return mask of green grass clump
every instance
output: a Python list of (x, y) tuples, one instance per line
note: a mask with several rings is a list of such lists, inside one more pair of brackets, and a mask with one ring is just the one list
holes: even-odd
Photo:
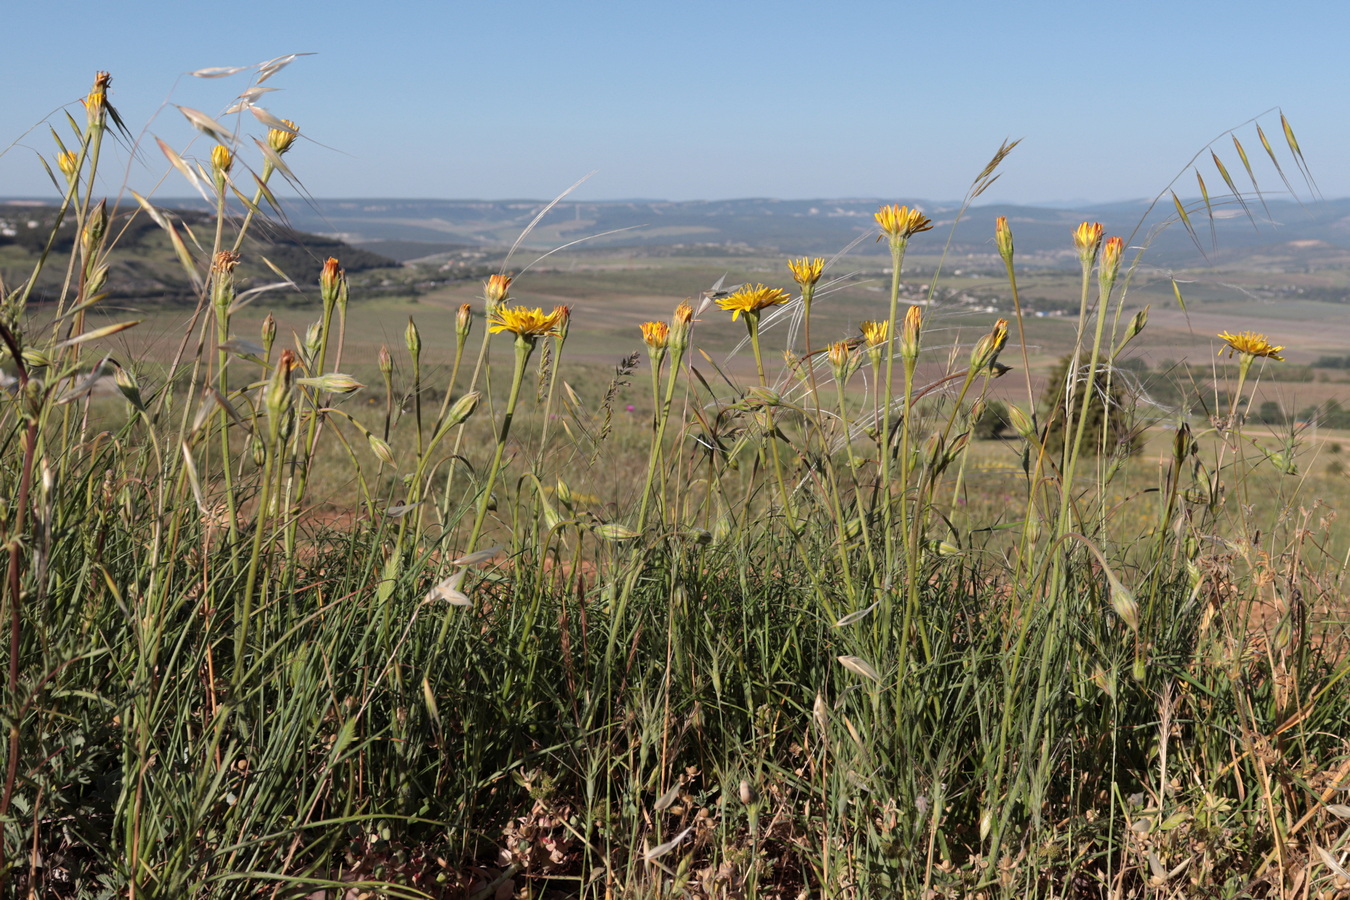
[[(464, 305), (451, 321), (407, 322), (402, 346), (351, 359), (348, 282), (337, 259), (322, 265), (316, 322), (289, 340), (269, 315), (258, 334), (238, 335), (243, 303), (266, 303), (236, 268), (298, 129), (272, 117), (246, 190), (243, 140), (198, 112), (188, 117), (218, 144), (201, 163), (169, 150), (173, 164), (217, 201), (211, 227), (189, 230), (139, 196), (134, 213), (167, 233), (198, 302), (179, 344), (156, 359), (99, 355), (136, 321), (99, 322), (117, 235), (94, 189), (103, 135), (119, 123), (100, 74), (52, 174), (64, 193), (51, 233), (74, 235), (64, 262), (46, 247), (29, 276), (2, 291), (0, 328), (11, 385), (0, 398), (4, 624), (8, 627), (0, 890), (40, 897), (394, 896), (771, 897), (1276, 896), (1343, 892), (1350, 748), (1343, 577), (1332, 512), (1297, 492), (1299, 441), (1249, 433), (1243, 397), (1278, 350), (1254, 335), (1226, 337), (1239, 362), (1226, 409), (1156, 423), (1140, 455), (1097, 452), (1150, 412), (1092, 399), (1127, 395), (1111, 385), (1147, 316), (1119, 321), (1131, 273), (1122, 242), (1087, 222), (1071, 236), (1083, 268), (1075, 349), (1038, 410), (1022, 335), (1012, 232), (1001, 219), (994, 231), (1018, 314), (967, 345), (935, 346), (942, 305), (900, 303), (905, 251), (932, 227), (920, 211), (884, 206), (876, 219), (894, 262), (890, 299), (857, 334), (812, 337), (811, 309), (830, 302), (834, 260), (800, 259), (782, 271), (799, 286), (707, 290), (640, 331), (644, 348), (601, 376), (569, 370), (568, 341), (588, 323), (514, 301), (529, 277), (492, 276), (479, 310)], [(1015, 438), (972, 442), (998, 377), (1025, 380), (1025, 397), (1002, 406)], [(40, 275), (66, 269), (51, 303), (29, 303)], [(703, 349), (740, 334), (750, 349), (719, 364)], [(977, 179), (966, 204), (987, 187), (1011, 145)]]

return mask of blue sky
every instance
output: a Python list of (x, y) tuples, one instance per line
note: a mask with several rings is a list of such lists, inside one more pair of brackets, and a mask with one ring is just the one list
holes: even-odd
[[(34, 154), (54, 152), (43, 119), (59, 123), (62, 105), (76, 113), (96, 68), (113, 72), (113, 101), (142, 143), (138, 160), (116, 150), (108, 171), (144, 191), (167, 169), (152, 137), (204, 159), (211, 145), (187, 129), (172, 102), (218, 115), (248, 83), (249, 74), (204, 81), (184, 74), (205, 67), (247, 65), (291, 53), (311, 52), (272, 78), (262, 106), (298, 122), (306, 139), (287, 157), (311, 194), (322, 197), (535, 198), (553, 196), (589, 172), (597, 173), (573, 196), (586, 199), (776, 197), (959, 198), (1004, 138), (1023, 138), (985, 199), (1011, 203), (1154, 196), (1214, 137), (1275, 106), (1287, 113), (1325, 197), (1350, 196), (1350, 102), (1345, 74), (1350, 5), (1342, 0), (1295, 0), (1278, 8), (1248, 0), (1115, 3), (839, 0), (828, 10), (820, 2), (534, 2), (253, 2), (72, 2), (9, 5), (0, 73), (6, 86), (0, 117), (0, 195), (45, 195), (53, 191)], [(157, 191), (168, 197), (189, 193), (173, 175)], [(1261, 119), (1268, 135), (1281, 146), (1278, 115)], [(1232, 170), (1241, 166), (1226, 137), (1219, 151)], [(1253, 129), (1238, 130), (1250, 153), (1261, 154)], [(1201, 168), (1212, 190), (1221, 182), (1209, 163)], [(1278, 188), (1278, 178), (1267, 170), (1262, 186)], [(1181, 194), (1194, 195), (1194, 177), (1187, 176)]]

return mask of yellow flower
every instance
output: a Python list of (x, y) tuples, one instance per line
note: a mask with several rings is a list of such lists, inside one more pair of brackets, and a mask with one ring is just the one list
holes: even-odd
[[(1242, 332), (1235, 334), (1224, 332), (1216, 335), (1226, 342), (1230, 359), (1234, 352), (1250, 358), (1267, 357), (1283, 362), (1283, 357), (1278, 354), (1285, 347), (1271, 345), (1264, 335), (1254, 332)], [(1220, 349), (1221, 355), (1225, 350)]]
[(829, 344), (827, 354), (830, 364), (837, 370), (842, 370), (849, 362), (852, 352), (852, 347), (849, 341), (843, 340)]
[(724, 298), (717, 300), (718, 305), (725, 310), (733, 312), (733, 322), (743, 313), (757, 316), (760, 311), (768, 307), (788, 302), (791, 298), (783, 289), (771, 288), (759, 283), (752, 287), (747, 283), (738, 290)]
[(1072, 233), (1075, 246), (1082, 260), (1087, 263), (1095, 259), (1101, 245), (1104, 229), (1100, 223), (1092, 222), (1082, 222)]
[(796, 282), (803, 287), (813, 286), (820, 280), (825, 262), (823, 258), (810, 259), (804, 258), (789, 261), (788, 266)]
[(211, 156), (213, 169), (217, 172), (222, 173), (228, 173), (232, 167), (233, 163), (233, 155), (229, 148), (222, 145), (217, 145), (213, 148)]
[(669, 325), (663, 321), (651, 321), (640, 324), (643, 335), (644, 342), (651, 348), (655, 350), (664, 350), (668, 343), (670, 332)]
[(559, 322), (557, 311), (545, 314), (541, 308), (531, 309), (519, 306), (508, 308), (502, 306), (493, 311), (489, 319), (489, 332), (494, 333), (509, 331), (522, 337), (535, 338), (555, 332)]
[(889, 323), (885, 321), (876, 322), (868, 320), (861, 323), (860, 330), (868, 347), (879, 347), (887, 342), (889, 334)]
[(298, 127), (292, 120), (282, 119), (282, 123), (289, 129), (273, 128), (269, 129), (267, 139), (270, 147), (280, 155), (286, 153), (297, 139), (298, 133)]
[(73, 178), (77, 174), (79, 162), (77, 154), (67, 151), (58, 154), (57, 159), (58, 167), (68, 180)]
[(933, 229), (932, 222), (916, 208), (911, 210), (908, 206), (892, 205), (882, 206), (874, 217), (884, 236), (888, 236), (893, 240), (904, 240), (915, 234)]

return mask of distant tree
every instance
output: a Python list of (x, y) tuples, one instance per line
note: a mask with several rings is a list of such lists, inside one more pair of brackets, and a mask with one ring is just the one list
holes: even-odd
[(977, 439), (986, 440), (999, 438), (1004, 431), (1010, 426), (1009, 413), (1006, 404), (998, 400), (989, 400), (982, 407), (973, 425), (973, 436)]
[[(1133, 408), (1128, 405), (1121, 377), (1109, 378), (1107, 369), (1100, 365), (1090, 383), (1080, 375), (1074, 389), (1074, 416), (1078, 415), (1085, 389), (1090, 391), (1085, 415), (1087, 420), (1081, 452), (1094, 457), (1103, 449), (1112, 454), (1133, 455), (1140, 450), (1139, 436), (1133, 428)], [(1062, 453), (1067, 440), (1073, 439), (1065, 433), (1065, 398), (1072, 358), (1065, 355), (1052, 373), (1041, 398), (1039, 418), (1044, 424), (1042, 435), (1047, 451), (1053, 457)], [(1084, 363), (1079, 370), (1084, 374), (1087, 367)]]

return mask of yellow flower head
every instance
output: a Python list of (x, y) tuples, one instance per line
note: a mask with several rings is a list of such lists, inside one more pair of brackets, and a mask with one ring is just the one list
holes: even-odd
[(1082, 222), (1072, 233), (1074, 244), (1083, 262), (1090, 262), (1095, 259), (1100, 248), (1104, 230), (1102, 224), (1095, 222)]
[(814, 286), (819, 280), (822, 274), (825, 260), (821, 258), (810, 259), (804, 258), (789, 261), (788, 266), (796, 282), (804, 288)]
[(771, 288), (759, 283), (752, 287), (747, 284), (725, 298), (717, 300), (718, 305), (725, 310), (733, 312), (733, 322), (743, 313), (750, 315), (756, 315), (762, 310), (768, 307), (788, 302), (791, 298), (783, 289)]
[(111, 75), (105, 71), (97, 71), (94, 83), (86, 98), (81, 101), (86, 108), (88, 123), (92, 125), (102, 123), (107, 103), (107, 91), (111, 81)]
[(887, 342), (889, 334), (889, 323), (885, 321), (876, 322), (868, 320), (862, 322), (860, 327), (864, 340), (868, 347), (879, 347)]
[(292, 120), (282, 119), (282, 123), (286, 126), (286, 129), (276, 128), (269, 129), (267, 138), (269, 146), (280, 155), (286, 153), (298, 137), (298, 127)]
[(541, 308), (511, 307), (499, 306), (489, 316), (489, 332), (494, 333), (508, 331), (522, 337), (533, 338), (555, 333), (559, 323), (557, 311), (545, 314)]
[(670, 333), (669, 325), (663, 321), (649, 321), (640, 325), (643, 334), (643, 338), (648, 347), (654, 350), (664, 350), (667, 346)]
[(842, 340), (830, 344), (827, 349), (828, 360), (836, 372), (842, 372), (849, 363), (853, 349), (850, 341)]
[(893, 204), (881, 207), (874, 217), (882, 232), (882, 236), (888, 236), (893, 240), (904, 240), (915, 234), (933, 229), (932, 222), (918, 210), (903, 206)]
[(74, 178), (77, 173), (79, 162), (77, 154), (69, 151), (58, 153), (57, 159), (58, 167), (68, 180)]
[(234, 158), (232, 153), (229, 148), (222, 145), (217, 145), (213, 148), (211, 156), (213, 169), (219, 173), (228, 173), (232, 167)]
[(1216, 335), (1227, 343), (1227, 347), (1220, 350), (1221, 355), (1226, 348), (1230, 357), (1235, 353), (1251, 358), (1266, 357), (1283, 361), (1283, 357), (1278, 354), (1285, 347), (1271, 345), (1264, 335), (1254, 332), (1242, 332), (1235, 334), (1224, 332)]

